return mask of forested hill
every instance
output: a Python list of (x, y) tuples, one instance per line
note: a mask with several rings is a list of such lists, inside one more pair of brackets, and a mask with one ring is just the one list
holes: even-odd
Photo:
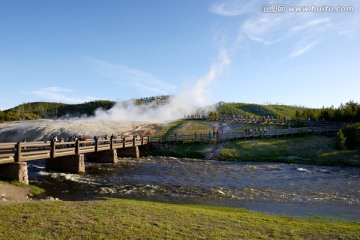
[(258, 117), (268, 116), (276, 118), (283, 118), (299, 120), (316, 119), (322, 119), (330, 121), (340, 121), (349, 123), (360, 122), (360, 104), (350, 101), (345, 104), (341, 104), (338, 108), (331, 107), (327, 108), (310, 108), (294, 106), (280, 105), (265, 105), (242, 103), (229, 103), (221, 102), (218, 104), (217, 111), (213, 114), (230, 115), (238, 115)]
[[(93, 116), (96, 110), (100, 108), (106, 110), (108, 110), (113, 107), (116, 103), (115, 101), (103, 100), (97, 100), (78, 104), (69, 104), (50, 102), (37, 102), (25, 103), (4, 111), (0, 111), (0, 122), (3, 121), (30, 120), (46, 118), (59, 118), (68, 116), (70, 117)], [(154, 96), (156, 97), (151, 97), (128, 100), (127, 102), (133, 101), (135, 105), (147, 104), (154, 103), (158, 105), (166, 104), (170, 96)]]
[[(303, 107), (282, 105), (264, 105), (244, 103), (229, 103), (221, 102), (216, 105), (216, 110), (211, 114), (228, 115), (238, 115), (258, 117), (267, 116), (278, 118), (282, 118), (304, 120), (309, 118), (351, 122), (360, 122), (360, 104), (350, 101), (338, 108), (327, 108), (315, 109)], [(106, 100), (99, 100), (78, 104), (69, 104), (49, 102), (38, 102), (26, 103), (4, 111), (0, 111), (0, 121), (30, 120), (34, 119), (49, 118), (73, 117), (90, 116), (94, 115), (96, 109), (100, 108), (107, 110), (114, 106), (117, 102)], [(135, 105), (152, 104), (152, 107), (165, 104), (169, 101), (170, 96), (157, 96), (130, 100), (128, 101), (133, 101)]]
[(115, 105), (115, 101), (102, 100), (98, 100), (79, 104), (69, 104), (49, 102), (34, 102), (22, 104), (10, 109), (6, 110), (1, 114), (0, 111), (0, 120), (10, 120), (8, 121), (17, 120), (28, 120), (46, 118), (56, 118), (66, 116), (66, 115), (71, 116), (94, 115), (95, 110), (99, 108), (109, 109)]
[(282, 105), (264, 105), (244, 103), (229, 103), (221, 102), (218, 106), (217, 110), (220, 114), (239, 115), (248, 116), (261, 117), (266, 116), (277, 118), (282, 118), (284, 117), (288, 119), (295, 118), (297, 112), (300, 114), (305, 111), (308, 110), (314, 111), (318, 111), (320, 109), (311, 109), (303, 107), (292, 106)]

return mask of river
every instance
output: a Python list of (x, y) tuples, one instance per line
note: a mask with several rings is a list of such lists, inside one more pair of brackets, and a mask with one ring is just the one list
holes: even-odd
[(86, 174), (70, 174), (45, 171), (43, 161), (29, 162), (30, 183), (45, 189), (49, 195), (64, 200), (84, 200), (95, 199), (99, 197), (108, 197), (150, 200), (178, 203), (185, 203), (243, 208), (267, 213), (312, 218), (323, 218), (333, 220), (360, 221), (360, 168), (344, 167), (333, 167), (296, 164), (218, 161), (164, 157), (146, 157), (138, 160), (132, 159), (123, 159), (117, 164), (86, 163)]

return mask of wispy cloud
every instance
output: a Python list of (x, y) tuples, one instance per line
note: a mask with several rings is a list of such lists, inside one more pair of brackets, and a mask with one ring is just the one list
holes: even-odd
[(267, 14), (257, 15), (254, 17), (248, 19), (241, 25), (240, 32), (242, 34), (249, 39), (255, 41), (260, 42), (267, 46), (295, 37), (299, 42), (304, 41), (304, 38), (309, 38), (310, 35), (316, 40), (323, 37), (322, 33), (329, 30), (332, 25), (332, 21), (330, 17), (322, 18), (315, 18), (312, 14), (306, 15), (298, 15), (295, 13), (283, 13), (285, 14), (271, 15)]
[[(280, 3), (275, 1), (269, 1), (265, 3), (261, 1), (227, 0), (222, 2), (218, 2), (212, 5), (209, 9), (210, 12), (221, 16), (229, 17), (242, 16), (239, 20), (240, 27), (238, 31), (242, 38), (261, 43), (265, 46), (286, 42), (289, 47), (290, 59), (304, 54), (316, 46), (318, 42), (334, 35), (343, 35), (350, 38), (360, 31), (360, 15), (353, 13), (309, 12), (292, 12), (288, 11), (288, 7), (293, 6), (331, 6), (335, 7), (341, 5), (354, 6), (356, 10), (360, 8), (360, 2), (355, 0), (349, 0), (340, 4), (330, 0), (298, 0)], [(275, 6), (279, 4), (285, 4), (285, 11), (281, 13), (262, 13), (262, 7), (268, 4)], [(307, 41), (307, 44), (301, 44)]]
[(226, 0), (228, 1), (223, 1), (220, 3), (213, 4), (209, 9), (209, 11), (215, 14), (223, 16), (237, 16), (245, 14), (252, 12), (257, 5), (257, 1), (239, 0)]
[(81, 97), (77, 96), (73, 90), (61, 87), (55, 86), (51, 86), (53, 87), (48, 87), (35, 90), (29, 92), (42, 100), (48, 100), (57, 102), (70, 103), (83, 103), (83, 102), (95, 100), (95, 98), (91, 97)]
[(94, 66), (98, 73), (104, 77), (110, 78), (116, 83), (132, 86), (140, 90), (152, 93), (153, 94), (168, 94), (173, 92), (176, 88), (176, 86), (167, 82), (161, 80), (149, 73), (133, 68), (128, 67), (124, 65), (118, 65), (107, 62), (99, 59), (89, 58), (88, 61), (92, 66)]
[(315, 27), (319, 25), (322, 25), (327, 24), (331, 22), (330, 18), (319, 18), (317, 19), (313, 19), (308, 21), (303, 24), (292, 27), (291, 30), (292, 32), (296, 32), (301, 30), (305, 30), (306, 29)]
[(274, 16), (270, 15), (261, 15), (245, 20), (240, 29), (240, 34), (242, 34), (246, 37), (254, 41), (263, 43), (265, 45), (270, 45), (278, 42), (288, 37), (288, 32), (283, 30), (287, 27), (285, 27), (288, 22), (289, 16), (283, 15)]
[(310, 43), (309, 43), (305, 45), (301, 46), (297, 48), (292, 52), (290, 54), (290, 58), (295, 58), (304, 54), (307, 52), (317, 44), (319, 42), (312, 42)]

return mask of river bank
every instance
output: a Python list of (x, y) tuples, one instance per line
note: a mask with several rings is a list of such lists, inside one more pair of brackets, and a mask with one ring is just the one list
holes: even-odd
[(246, 210), (217, 207), (211, 207), (131, 200), (108, 199), (103, 201), (67, 202), (42, 202), (5, 206), (0, 206), (1, 215), (0, 222), (0, 239), (7, 239), (136, 239), (249, 239), (290, 239), (359, 239), (360, 224), (353, 222), (330, 222), (319, 220), (303, 220), (291, 217), (281, 217), (251, 212)]
[(307, 164), (331, 166), (345, 166), (360, 167), (360, 150), (344, 150), (340, 151), (335, 148), (335, 137), (318, 136), (314, 136), (293, 137), (274, 139), (263, 139), (228, 141), (216, 144), (194, 143), (196, 144), (167, 144), (158, 149), (152, 149), (146, 152), (146, 154), (162, 156), (187, 157), (211, 159), (216, 160), (240, 161), (267, 162), (300, 163)]

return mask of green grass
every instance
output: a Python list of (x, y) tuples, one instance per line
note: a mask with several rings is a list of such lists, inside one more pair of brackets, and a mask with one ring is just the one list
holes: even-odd
[[(216, 157), (221, 160), (256, 161), (276, 162), (299, 163), (322, 165), (353, 166), (360, 167), (360, 150), (348, 150), (338, 151), (335, 147), (336, 138), (321, 136), (314, 136), (310, 135), (308, 136), (282, 137), (278, 139), (274, 138), (270, 139), (266, 138), (262, 139), (232, 141), (224, 142), (221, 148), (220, 155)], [(165, 156), (203, 158), (207, 155), (206, 153), (211, 145), (196, 142), (195, 144), (185, 142), (184, 144), (169, 144), (161, 149), (147, 151), (145, 154)], [(178, 135), (187, 134), (193, 134), (196, 132), (199, 136), (202, 131), (205, 136), (212, 130), (214, 122), (201, 120), (181, 120), (167, 125), (163, 129), (161, 134), (170, 135), (176, 132)], [(242, 129), (237, 129), (238, 132), (243, 132), (245, 128), (274, 127), (267, 124), (257, 123), (259, 124), (242, 124)], [(288, 126), (277, 126), (273, 128), (282, 128)]]
[(223, 148), (220, 153), (220, 159), (226, 160), (257, 161), (289, 162), (292, 163), (302, 163), (324, 165), (356, 166), (360, 167), (360, 151), (354, 150), (339, 151), (335, 149), (335, 138), (331, 138), (322, 136), (309, 136), (307, 137), (301, 137), (274, 139), (262, 139), (243, 141), (244, 140), (225, 143)]
[(302, 220), (291, 217), (284, 217), (274, 216), (242, 210), (226, 208), (188, 205), (179, 205), (163, 203), (129, 200), (110, 199), (105, 201), (79, 202), (42, 202), (18, 205), (0, 206), (1, 215), (0, 222), (0, 239), (129, 239), (360, 239), (360, 223), (352, 222), (331, 222), (311, 220)]
[(179, 121), (172, 122), (168, 124), (162, 126), (161, 129), (158, 130), (156, 135), (159, 136), (165, 137), (169, 135), (173, 130), (179, 126), (180, 126), (186, 121), (184, 120), (177, 120)]
[(201, 151), (208, 145), (201, 143), (188, 143), (190, 144), (184, 143), (180, 143), (178, 144), (169, 144), (163, 149), (158, 149), (148, 150), (143, 152), (144, 155), (167, 156), (179, 157), (196, 158), (205, 158), (205, 154)]
[(172, 133), (173, 135), (175, 132), (179, 135), (192, 134), (198, 133), (196, 134), (200, 135), (200, 133), (206, 134), (205, 135), (214, 130), (211, 126), (212, 121), (200, 120), (187, 120), (183, 122), (183, 124), (178, 126)]
[(20, 187), (28, 187), (30, 188), (30, 192), (33, 196), (37, 196), (42, 194), (45, 193), (45, 190), (36, 186), (32, 185), (28, 185), (14, 180), (10, 181), (9, 182), (9, 183)]

